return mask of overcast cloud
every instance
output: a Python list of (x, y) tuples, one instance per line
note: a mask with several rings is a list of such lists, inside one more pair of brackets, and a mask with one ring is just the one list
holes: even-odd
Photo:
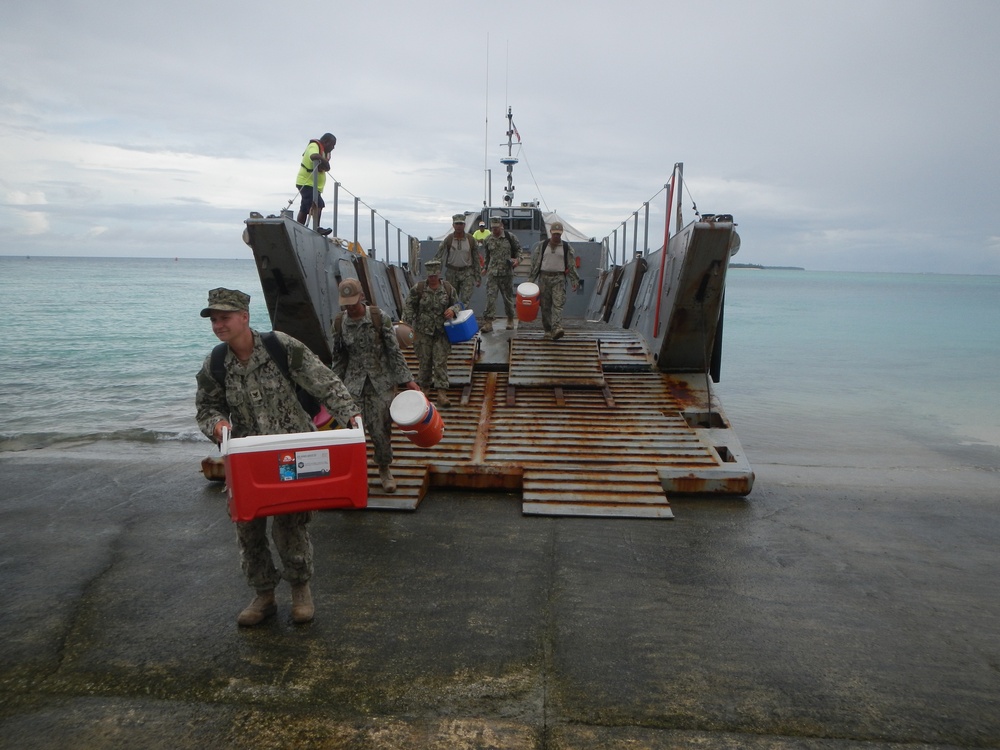
[[(248, 212), (277, 213), (293, 197), (297, 161), (308, 140), (330, 130), (339, 137), (331, 176), (342, 184), (339, 235), (352, 238), (354, 194), (390, 221), (393, 258), (396, 227), (421, 238), (446, 232), (453, 212), (481, 207), (490, 168), (494, 204), (502, 197), (506, 106), (511, 106), (523, 143), (514, 177), (517, 201), (539, 200), (588, 235), (605, 237), (654, 195), (653, 216), (663, 215), (663, 187), (675, 162), (685, 164), (684, 212), (733, 213), (743, 241), (738, 261), (824, 270), (1000, 273), (1000, 204), (994, 195), (998, 172), (997, 115), (1000, 108), (1000, 4), (991, 0), (714, 1), (440, 2), (278, 3), (180, 0), (159, 6), (116, 0), (94, 3), (43, 0), (7, 8), (0, 39), (0, 254), (50, 255), (250, 257), (239, 237)], [(364, 206), (360, 229), (367, 247), (370, 218)], [(381, 222), (375, 247), (385, 247)]]

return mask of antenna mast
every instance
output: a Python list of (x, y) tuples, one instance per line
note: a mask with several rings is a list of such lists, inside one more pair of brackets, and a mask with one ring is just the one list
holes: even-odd
[(508, 111), (506, 116), (508, 121), (507, 142), (508, 155), (499, 161), (506, 166), (507, 176), (507, 183), (504, 189), (504, 196), (503, 200), (506, 207), (510, 207), (513, 203), (514, 186), (512, 180), (513, 166), (518, 163), (518, 159), (512, 155), (513, 143), (513, 139), (516, 134), (518, 142), (520, 144), (520, 137), (513, 123), (511, 107), (508, 106)]
[(487, 31), (486, 42), (486, 65), (485, 106), (486, 112), (484, 130), (484, 198), (483, 205), (486, 207), (491, 199), (491, 171), (488, 167), (488, 154), (489, 148), (488, 146), (489, 134), (489, 34)]

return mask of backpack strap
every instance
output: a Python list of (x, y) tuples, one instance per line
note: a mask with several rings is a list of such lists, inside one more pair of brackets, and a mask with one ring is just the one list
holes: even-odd
[(224, 341), (215, 346), (212, 351), (210, 361), (210, 370), (213, 377), (224, 389), (225, 386), (225, 371), (224, 362), (228, 346)]
[(382, 314), (380, 309), (376, 306), (369, 306), (370, 311), (374, 328), (375, 328), (376, 338), (380, 344), (384, 344), (382, 326)]
[[(269, 355), (275, 362), (285, 377), (290, 380), (290, 367), (288, 351), (273, 331), (261, 333), (261, 340), (267, 350)], [(301, 362), (302, 356), (300, 350), (292, 354), (297, 361), (291, 365), (296, 367), (301, 366)]]
[(510, 251), (510, 256), (512, 259), (518, 257), (517, 253), (514, 248), (515, 246), (509, 231), (505, 229), (504, 232), (504, 236), (507, 240), (509, 245)]

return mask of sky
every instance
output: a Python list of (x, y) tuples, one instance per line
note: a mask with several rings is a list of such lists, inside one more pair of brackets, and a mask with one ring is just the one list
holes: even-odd
[(632, 245), (637, 211), (641, 244), (645, 202), (650, 202), (652, 250), (661, 245), (667, 184), (675, 163), (683, 163), (682, 216), (688, 222), (698, 213), (732, 213), (743, 245), (734, 261), (835, 271), (1000, 274), (1000, 207), (995, 188), (999, 175), (1000, 3), (990, 0), (623, 0), (473, 2), (374, 0), (356, 3), (175, 0), (162, 6), (112, 0), (99, 3), (43, 0), (7, 9), (0, 35), (0, 254), (159, 257), (251, 257), (240, 236), (251, 210), (267, 215), (299, 206), (294, 184), (298, 160), (309, 139), (330, 131), (338, 137), (330, 179), (339, 182), (338, 235), (353, 240), (355, 196), (360, 200), (359, 241), (370, 248), (371, 209), (377, 212), (374, 251), (384, 257), (386, 221), (394, 258), (397, 233), (439, 237), (450, 229), (451, 214), (502, 201), (508, 106), (521, 139), (514, 174), (515, 202), (535, 201), (598, 240), (626, 226), (622, 249)]

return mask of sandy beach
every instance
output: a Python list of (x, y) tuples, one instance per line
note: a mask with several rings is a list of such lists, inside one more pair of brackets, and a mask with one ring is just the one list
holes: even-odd
[(123, 461), (99, 445), (2, 454), (3, 581), (9, 604), (0, 613), (0, 747), (89, 747), (560, 748), (777, 748), (1000, 747), (1000, 612), (996, 469), (940, 460), (923, 468), (808, 467), (756, 460), (757, 484), (748, 499), (673, 499), (674, 521), (523, 517), (514, 494), (432, 492), (415, 513), (326, 511), (314, 521), (316, 621), (303, 627), (291, 624), (288, 585), (279, 588), (279, 615), (258, 628), (238, 629), (234, 617), (250, 597), (238, 567), (235, 536), (220, 489), (195, 472), (201, 456), (193, 446), (144, 446)]

